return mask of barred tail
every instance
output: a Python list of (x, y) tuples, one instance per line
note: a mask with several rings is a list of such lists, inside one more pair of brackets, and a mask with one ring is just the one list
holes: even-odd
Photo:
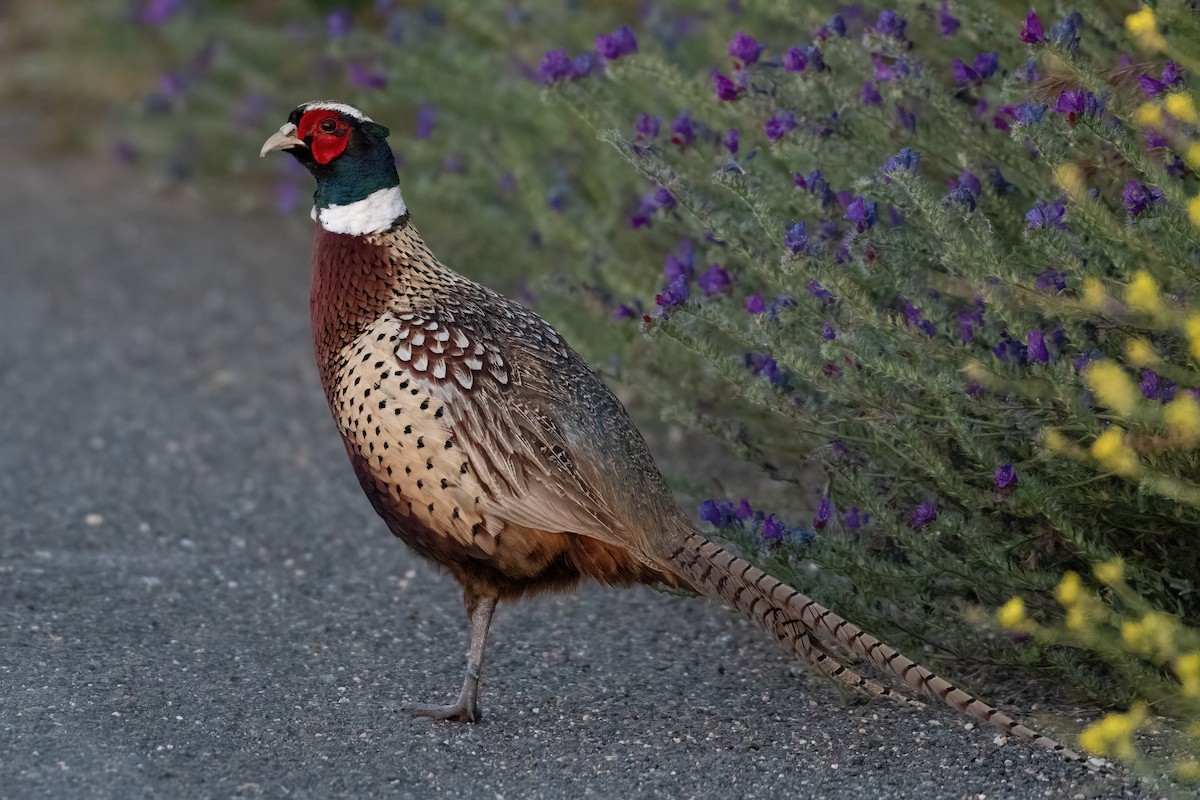
[(728, 604), (777, 638), (781, 644), (803, 662), (847, 684), (878, 695), (897, 697), (896, 693), (855, 673), (828, 655), (830, 645), (839, 646), (920, 693), (943, 702), (966, 715), (996, 727), (1007, 734), (1059, 753), (1068, 759), (1084, 761), (1080, 755), (1056, 741), (1016, 721), (931, 672), (823, 606), (699, 534), (693, 532), (667, 558), (672, 569), (703, 594)]

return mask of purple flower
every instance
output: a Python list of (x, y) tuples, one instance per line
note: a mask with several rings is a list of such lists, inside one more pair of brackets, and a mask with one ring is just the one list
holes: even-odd
[(597, 35), (595, 39), (595, 51), (599, 56), (608, 61), (616, 60), (624, 56), (637, 52), (637, 43), (635, 33), (627, 26), (623, 26), (611, 34)]
[(539, 78), (543, 83), (548, 84), (572, 78), (574, 74), (574, 68), (565, 48), (561, 47), (547, 52), (540, 63), (537, 72)]
[(807, 250), (809, 246), (809, 241), (806, 226), (803, 221), (798, 221), (786, 230), (784, 240), (785, 247), (792, 253), (797, 254)]
[(826, 495), (820, 500), (814, 517), (812, 523), (813, 528), (817, 530), (824, 529), (834, 513), (834, 509), (830, 498)]
[(695, 132), (693, 120), (687, 112), (683, 112), (674, 119), (672, 130), (673, 134), (671, 140), (672, 143), (676, 145), (682, 150), (692, 143), (695, 137)]
[(830, 292), (822, 287), (816, 280), (811, 280), (809, 286), (809, 291), (810, 295), (817, 299), (823, 306), (832, 304), (836, 301), (836, 297)]
[(353, 29), (353, 17), (351, 11), (345, 8), (338, 8), (329, 13), (326, 20), (327, 34), (330, 38), (338, 38), (346, 35)]
[(722, 145), (727, 149), (730, 154), (737, 154), (739, 149), (740, 134), (740, 130), (736, 128), (730, 128), (722, 139)]
[(1157, 186), (1151, 187), (1131, 179), (1127, 184), (1122, 194), (1122, 203), (1131, 220), (1144, 212), (1148, 209), (1165, 203), (1163, 191)]
[(885, 176), (896, 175), (904, 172), (915, 177), (920, 161), (921, 153), (905, 146), (897, 154), (888, 158), (883, 165), (882, 171)]
[(828, 322), (824, 322), (822, 329), (822, 337), (824, 340), (831, 341), (836, 339), (836, 331), (830, 326)]
[(711, 499), (707, 499), (701, 503), (698, 509), (698, 515), (701, 520), (708, 522), (716, 527), (724, 527), (733, 523), (736, 517), (732, 503), (727, 500), (716, 501)]
[(902, 105), (897, 106), (896, 123), (899, 128), (915, 133), (917, 126), (917, 122), (915, 114)]
[(697, 280), (698, 286), (704, 291), (706, 296), (710, 296), (727, 290), (731, 283), (728, 273), (719, 264), (713, 263)]
[(1144, 397), (1163, 402), (1169, 402), (1175, 398), (1178, 388), (1175, 383), (1158, 375), (1150, 370), (1144, 370), (1140, 382), (1140, 388)]
[(1026, 215), (1026, 226), (1028, 230), (1035, 230), (1053, 227), (1060, 229), (1065, 229), (1066, 225), (1063, 221), (1065, 210), (1065, 203), (1061, 198), (1055, 200), (1049, 205), (1041, 201), (1036, 202), (1034, 206)]
[(764, 48), (753, 38), (738, 31), (727, 45), (727, 51), (729, 55), (743, 66), (748, 66), (757, 62)]
[(654, 200), (659, 209), (668, 209), (673, 207), (677, 204), (675, 199), (667, 188), (659, 186), (653, 194)]
[(808, 44), (803, 49), (803, 54), (807, 63), (807, 67), (812, 69), (812, 71), (817, 72), (827, 71), (827, 67), (824, 61), (822, 52), (815, 44)]
[(803, 72), (807, 65), (808, 59), (804, 50), (795, 46), (789, 46), (784, 54), (782, 62), (784, 69), (789, 72)]
[(742, 498), (734, 512), (736, 518), (744, 521), (750, 519), (754, 516), (754, 512), (747, 499), (746, 498)]
[(423, 103), (418, 108), (416, 120), (416, 137), (421, 140), (427, 139), (432, 135), (437, 123), (437, 112), (436, 107), (431, 104)]
[(763, 521), (762, 536), (764, 540), (769, 543), (776, 543), (780, 542), (787, 531), (787, 526), (781, 521), (775, 519), (775, 515), (773, 513), (766, 516)]
[(984, 52), (976, 55), (973, 62), (973, 69), (979, 75), (980, 79), (986, 79), (994, 75), (999, 66), (999, 56), (997, 52)]
[(988, 175), (989, 183), (996, 194), (1002, 196), (1014, 191), (1017, 187), (1013, 184), (1005, 179), (999, 168), (993, 168)]
[(777, 141), (782, 138), (785, 134), (797, 127), (797, 123), (792, 112), (788, 111), (779, 111), (764, 124), (764, 132), (768, 139), (773, 142)]
[(139, 153), (135, 145), (127, 139), (119, 139), (112, 143), (110, 152), (113, 159), (119, 163), (128, 165), (136, 163), (139, 157)]
[(896, 80), (899, 76), (897, 71), (892, 64), (885, 61), (882, 54), (878, 53), (872, 53), (872, 59), (875, 79), (880, 82), (886, 82)]
[(823, 205), (826, 206), (832, 205), (835, 200), (835, 196), (828, 183), (823, 177), (821, 170), (813, 170), (805, 179), (806, 187), (810, 194), (821, 199)]
[(968, 309), (963, 309), (958, 312), (957, 319), (960, 338), (964, 344), (968, 344), (972, 342), (974, 338), (976, 328), (982, 327), (984, 310), (980, 303)]
[(1085, 107), (1085, 93), (1083, 89), (1073, 90), (1069, 89), (1061, 92), (1056, 102), (1055, 109), (1058, 113), (1077, 114), (1083, 114)]
[(977, 193), (973, 192), (969, 187), (961, 185), (951, 190), (943, 201), (943, 203), (952, 203), (967, 207), (967, 212), (972, 212), (976, 209)]
[(925, 501), (916, 507), (909, 517), (909, 523), (912, 528), (916, 529), (937, 520), (936, 504), (932, 501)]
[(980, 74), (970, 66), (966, 65), (960, 58), (954, 58), (952, 64), (952, 72), (956, 85), (962, 85), (968, 83), (975, 82), (980, 80)]
[(611, 317), (613, 321), (620, 321), (628, 319), (635, 319), (641, 317), (640, 301), (635, 301), (634, 306), (626, 304), (621, 304), (612, 310)]
[(1018, 480), (1016, 472), (1013, 464), (1009, 463), (996, 467), (994, 471), (994, 479), (995, 487), (999, 490), (1004, 490), (1009, 489), (1017, 484)]
[(635, 140), (640, 142), (647, 141), (657, 138), (659, 134), (661, 122), (660, 118), (643, 112), (638, 114), (635, 120)]
[(1030, 361), (1039, 361), (1043, 363), (1048, 363), (1050, 359), (1050, 355), (1043, 336), (1042, 332), (1037, 330), (1032, 330), (1028, 332), (1027, 341), (1027, 356)]
[(571, 64), (571, 79), (577, 79), (584, 78), (591, 74), (597, 66), (593, 59), (592, 53), (583, 53), (573, 58)]
[(875, 24), (874, 29), (878, 34), (900, 40), (905, 39), (906, 20), (895, 11), (887, 10), (881, 11)]
[(726, 101), (734, 101), (740, 96), (742, 89), (733, 80), (714, 69), (711, 74), (715, 94), (719, 100)]
[(665, 310), (685, 304), (689, 300), (690, 290), (686, 276), (679, 275), (666, 286), (656, 297), (656, 304)]
[(1041, 79), (1041, 73), (1037, 70), (1036, 61), (1032, 58), (1028, 58), (1025, 63), (1014, 72), (1014, 78), (1029, 84), (1038, 83)]
[(858, 530), (870, 520), (869, 515), (860, 515), (860, 509), (856, 506), (851, 506), (849, 509), (841, 514), (841, 520), (846, 529), (851, 531)]
[(751, 371), (754, 375), (766, 378), (773, 385), (782, 389), (789, 388), (790, 374), (780, 367), (775, 359), (763, 353), (745, 353), (744, 362), (747, 369)]
[(1017, 107), (1016, 112), (1016, 121), (1027, 128), (1040, 123), (1048, 107), (1044, 104), (1025, 103)]
[(385, 88), (387, 79), (385, 73), (369, 69), (362, 61), (355, 59), (346, 63), (346, 79), (350, 85), (361, 88), (378, 89)]
[(877, 201), (868, 201), (860, 196), (856, 196), (850, 201), (844, 218), (855, 223), (857, 231), (861, 233), (873, 226), (877, 220)]
[(760, 293), (755, 293), (747, 298), (745, 302), (745, 309), (748, 313), (756, 315), (765, 312), (766, 306), (764, 301)]
[(1067, 272), (1051, 269), (1039, 273), (1035, 280), (1035, 284), (1038, 290), (1046, 293), (1057, 294), (1065, 291)]
[(1028, 44), (1035, 44), (1043, 40), (1044, 36), (1044, 28), (1037, 14), (1031, 9), (1027, 14), (1020, 33), (1020, 40)]
[(875, 86), (871, 81), (865, 81), (860, 94), (860, 102), (865, 105), (870, 106), (880, 105), (882, 102), (882, 98), (879, 92)]
[(818, 38), (823, 40), (835, 36), (839, 38), (844, 38), (847, 34), (847, 28), (844, 18), (839, 14), (833, 14), (827, 22), (818, 29), (817, 34)]
[(1167, 89), (1166, 85), (1159, 80), (1152, 77), (1148, 74), (1143, 74), (1138, 78), (1139, 86), (1145, 95), (1150, 98), (1156, 98)]
[(694, 259), (695, 253), (694, 246), (690, 240), (682, 240), (679, 245), (676, 252), (669, 253), (664, 260), (663, 272), (669, 283), (681, 275), (690, 281), (694, 273)]
[(1176, 86), (1182, 84), (1182, 79), (1176, 62), (1172, 61), (1167, 61), (1164, 66), (1161, 72), (1160, 78), (1163, 83), (1168, 86)]
[(1077, 30), (1082, 23), (1082, 15), (1075, 11), (1072, 14), (1059, 20), (1047, 33), (1047, 39), (1066, 50), (1072, 57), (1076, 54), (1080, 40)]
[(149, 0), (138, 10), (138, 20), (143, 24), (149, 26), (162, 26), (184, 8), (181, 0)]
[(939, 29), (943, 37), (949, 37), (954, 35), (960, 27), (960, 21), (949, 13), (949, 0), (942, 0), (938, 16)]
[(653, 214), (659, 209), (653, 193), (646, 193), (640, 196), (637, 209), (628, 218), (630, 228), (634, 230), (651, 225)]

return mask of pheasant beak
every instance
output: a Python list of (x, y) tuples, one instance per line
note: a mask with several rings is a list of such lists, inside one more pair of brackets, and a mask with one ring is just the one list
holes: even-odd
[(271, 152), (305, 146), (303, 141), (296, 136), (297, 126), (293, 123), (289, 122), (284, 125), (264, 143), (260, 151), (260, 158)]

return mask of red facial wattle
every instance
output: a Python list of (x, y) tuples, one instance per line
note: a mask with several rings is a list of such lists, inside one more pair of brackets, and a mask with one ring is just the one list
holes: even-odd
[(297, 137), (309, 144), (313, 158), (318, 164), (326, 165), (343, 153), (349, 141), (350, 128), (343, 120), (339, 112), (329, 109), (315, 109), (304, 114), (297, 125)]

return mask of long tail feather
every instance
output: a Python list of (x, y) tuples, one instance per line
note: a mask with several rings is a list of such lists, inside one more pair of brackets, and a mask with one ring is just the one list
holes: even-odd
[(1060, 743), (1012, 719), (1004, 713), (955, 686), (801, 593), (700, 535), (693, 532), (667, 558), (673, 570), (703, 594), (726, 603), (769, 632), (801, 661), (855, 688), (891, 697), (897, 694), (861, 676), (829, 656), (824, 641), (833, 642), (920, 693), (943, 702), (963, 714), (989, 724), (1006, 733), (1074, 760), (1086, 760)]

